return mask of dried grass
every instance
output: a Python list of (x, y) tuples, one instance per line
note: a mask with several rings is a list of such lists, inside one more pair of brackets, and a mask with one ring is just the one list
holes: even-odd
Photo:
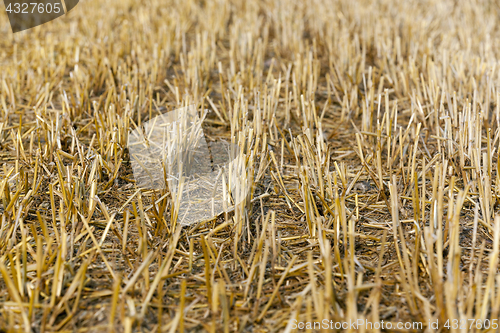
[[(26, 32), (11, 35), (6, 15), (0, 15), (0, 304), (0, 329), (7, 331), (173, 332), (177, 331), (242, 332), (292, 331), (292, 320), (423, 322), (425, 332), (433, 332), (428, 322), (470, 319), (498, 319), (500, 314), (500, 278), (497, 274), (500, 245), (500, 220), (497, 216), (500, 190), (500, 78), (498, 70), (500, 5), (490, 0), (440, 1), (339, 0), (185, 1), (84, 1), (65, 17)], [(246, 155), (253, 189), (234, 210), (189, 226), (178, 225), (169, 189), (140, 189), (135, 185), (127, 143), (129, 133), (157, 115), (188, 105), (211, 110), (203, 124), (207, 141), (238, 142)]]

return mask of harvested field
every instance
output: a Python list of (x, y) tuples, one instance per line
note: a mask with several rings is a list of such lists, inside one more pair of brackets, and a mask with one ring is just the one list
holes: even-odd
[[(212, 1), (174, 0), (84, 0), (67, 15), (39, 27), (13, 34), (3, 6), (0, 13), (0, 332), (282, 332), (307, 331), (375, 332), (499, 332), (500, 278), (498, 274), (500, 245), (500, 62), (500, 4), (492, 0), (435, 0), (413, 1), (379, 0), (216, 0)], [(164, 178), (149, 177), (163, 186), (139, 187), (128, 135), (156, 117), (184, 107), (193, 107), (202, 120), (203, 137), (210, 144), (223, 140), (237, 147), (246, 172), (228, 177), (228, 184), (242, 189), (237, 199), (234, 191), (221, 198), (234, 204), (201, 220), (184, 224), (179, 216), (191, 210), (179, 207), (182, 179), (175, 191)], [(212, 165), (221, 153), (210, 150)]]

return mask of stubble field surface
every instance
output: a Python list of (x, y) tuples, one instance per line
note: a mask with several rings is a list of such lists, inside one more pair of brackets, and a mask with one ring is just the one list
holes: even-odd
[[(361, 320), (394, 324), (393, 329), (363, 327), (338, 331), (480, 332), (493, 331), (500, 314), (500, 278), (498, 271), (500, 244), (500, 221), (497, 217), (500, 201), (499, 147), (500, 143), (500, 5), (488, 0), (442, 1), (337, 0), (182, 1), (84, 0), (66, 16), (24, 32), (12, 34), (2, 6), (0, 26), (0, 331), (66, 332), (261, 332), (294, 331), (298, 322), (345, 322)], [(200, 114), (209, 109), (202, 128), (208, 143), (223, 140), (240, 146), (247, 174), (230, 182), (247, 182), (251, 190), (234, 208), (213, 218), (189, 225), (178, 224), (175, 196), (167, 189), (137, 188), (127, 144), (129, 133), (160, 114), (193, 105)], [(423, 326), (397, 330), (396, 323), (418, 323)], [(439, 321), (438, 330), (428, 323)]]

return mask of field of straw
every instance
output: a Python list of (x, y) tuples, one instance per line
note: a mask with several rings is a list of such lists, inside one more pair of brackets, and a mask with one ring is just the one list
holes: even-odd
[[(13, 35), (3, 6), (0, 10), (0, 332), (279, 332), (306, 331), (383, 332), (495, 332), (500, 314), (500, 276), (498, 272), (500, 245), (500, 159), (500, 4), (493, 0), (251, 0), (85, 0), (62, 19)], [(229, 179), (235, 185), (246, 182), (251, 188), (238, 204), (218, 215), (187, 225), (177, 222), (176, 194), (170, 188), (141, 188), (134, 175), (128, 142), (130, 133), (157, 116), (189, 105), (201, 115), (208, 109), (202, 128), (208, 143), (223, 140), (238, 146), (244, 159), (246, 176)], [(357, 328), (342, 323), (372, 322)]]

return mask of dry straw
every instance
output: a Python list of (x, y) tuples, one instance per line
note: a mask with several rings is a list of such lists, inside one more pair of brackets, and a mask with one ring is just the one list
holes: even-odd
[[(414, 331), (435, 332), (428, 322), (467, 321), (467, 332), (494, 331), (494, 320), (500, 317), (500, 279), (497, 274), (500, 245), (499, 197), (500, 193), (500, 83), (498, 56), (500, 7), (493, 1), (393, 1), (389, 0), (239, 1), (88, 1), (63, 18), (25, 32), (12, 35), (5, 15), (0, 16), (0, 247), (0, 331), (174, 332), (179, 331), (238, 332), (294, 331), (294, 322), (321, 321), (422, 322)], [(237, 162), (226, 178), (221, 172), (221, 208), (188, 224), (180, 222), (187, 211), (180, 203), (189, 183), (168, 186), (168, 172), (154, 175), (147, 159), (134, 158), (129, 139), (164, 114), (190, 105), (199, 119), (192, 137), (176, 137), (190, 144), (225, 142), (237, 152)], [(132, 164), (138, 159), (161, 186), (142, 186)], [(217, 179), (217, 175), (193, 184), (202, 187)], [(212, 151), (215, 161), (221, 153)]]

